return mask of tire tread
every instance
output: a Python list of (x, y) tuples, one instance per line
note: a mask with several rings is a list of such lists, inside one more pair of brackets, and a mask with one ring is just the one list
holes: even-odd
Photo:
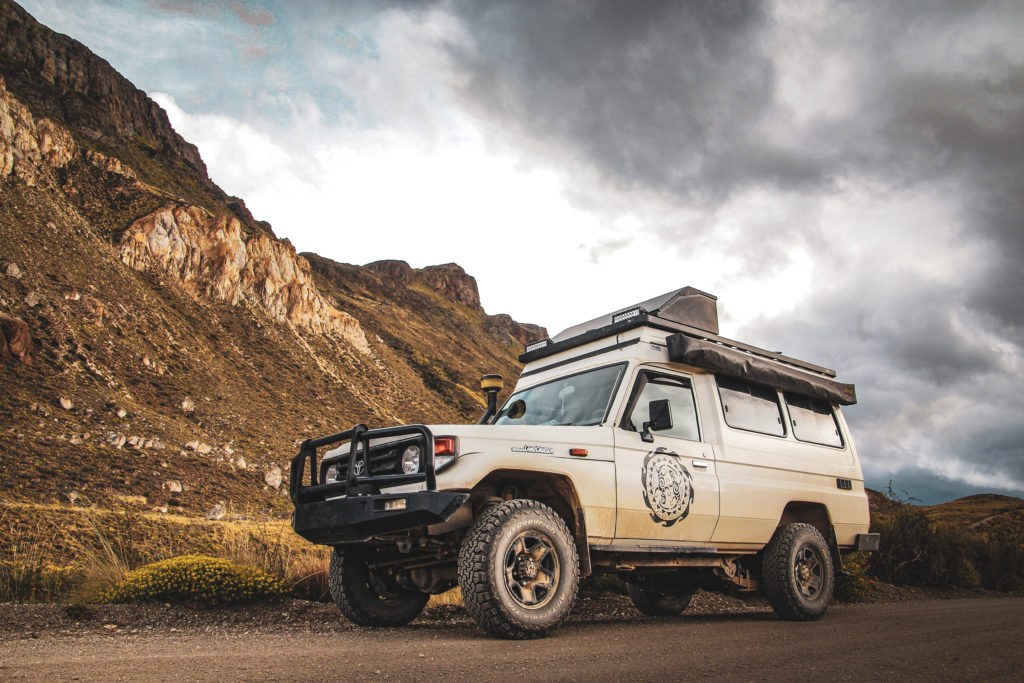
[[(516, 499), (495, 505), (485, 511), (476, 521), (463, 541), (460, 551), (458, 565), (458, 577), (466, 610), (484, 630), (498, 637), (509, 639), (524, 639), (545, 637), (557, 629), (568, 617), (578, 589), (578, 552), (569, 530), (562, 518), (549, 507), (537, 501), (526, 499)], [(572, 593), (568, 599), (569, 608), (555, 621), (540, 628), (527, 628), (513, 622), (500, 608), (500, 599), (490, 579), (489, 562), (493, 545), (503, 526), (516, 515), (534, 513), (546, 518), (560, 528), (568, 542), (571, 558), (565, 570), (569, 575), (565, 577), (572, 582)]]
[(392, 626), (404, 626), (421, 613), (429, 598), (428, 594), (407, 591), (397, 598), (380, 598), (365, 584), (366, 560), (364, 553), (354, 548), (336, 548), (331, 557), (328, 576), (330, 591), (336, 605), (345, 617), (358, 625), (371, 627)]
[[(784, 620), (797, 621), (809, 621), (819, 619), (827, 609), (834, 587), (833, 566), (827, 544), (818, 529), (812, 525), (804, 523), (794, 523), (779, 528), (765, 549), (762, 564), (763, 590), (769, 602), (778, 616)], [(824, 608), (810, 610), (795, 592), (791, 575), (791, 555), (794, 544), (798, 544), (802, 535), (808, 535), (819, 544), (823, 551), (822, 555), (825, 585)]]

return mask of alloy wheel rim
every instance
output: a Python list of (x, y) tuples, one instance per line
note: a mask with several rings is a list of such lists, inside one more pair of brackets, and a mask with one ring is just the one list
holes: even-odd
[(796, 554), (794, 565), (794, 572), (798, 589), (803, 597), (810, 599), (817, 597), (821, 590), (824, 583), (823, 570), (824, 564), (818, 552), (808, 546), (804, 546)]
[(553, 599), (560, 577), (560, 565), (554, 543), (543, 533), (529, 529), (518, 534), (508, 546), (503, 559), (503, 574), (506, 588), (509, 594), (518, 605), (527, 609), (541, 609)]

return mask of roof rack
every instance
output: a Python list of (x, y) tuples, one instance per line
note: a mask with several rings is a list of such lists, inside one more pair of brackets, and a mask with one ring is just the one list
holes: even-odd
[(687, 286), (563, 330), (552, 339), (537, 340), (526, 345), (525, 352), (519, 356), (520, 363), (532, 362), (593, 341), (640, 327), (649, 327), (671, 332), (682, 333), (687, 336), (738, 350), (766, 359), (831, 378), (837, 376), (834, 370), (724, 337), (718, 336), (717, 297), (692, 287)]

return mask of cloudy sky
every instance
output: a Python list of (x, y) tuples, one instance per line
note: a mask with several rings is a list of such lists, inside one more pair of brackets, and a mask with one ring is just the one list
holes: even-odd
[(685, 284), (718, 294), (723, 334), (839, 369), (840, 378), (857, 384), (860, 404), (847, 410), (869, 483), (934, 503), (981, 490), (1024, 494), (1024, 9), (1024, 2), (617, 2), (263, 2), (172, 0), (20, 0), (38, 20), (85, 43), (166, 108), (177, 131), (198, 146), (215, 181), (299, 247), (347, 263), (401, 258), (418, 267), (455, 260), (478, 279), (485, 309), (558, 329)]

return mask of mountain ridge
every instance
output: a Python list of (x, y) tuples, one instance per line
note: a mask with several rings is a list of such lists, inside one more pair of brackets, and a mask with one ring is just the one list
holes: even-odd
[(547, 331), (484, 312), (474, 278), (455, 263), (424, 267), (343, 264), (315, 254), (301, 254), (210, 180), (197, 150), (173, 131), (159, 107), (81, 44), (49, 31), (9, 0), (0, 0), (0, 27), (7, 32), (0, 56), (0, 311), (0, 367), (5, 418), (0, 427), (0, 486), (4, 500), (65, 505), (120, 505), (129, 499), (146, 509), (202, 515), (211, 509), (260, 509), (274, 514), (287, 512), (287, 464), (302, 439), (341, 430), (359, 422), (377, 426), (399, 422), (473, 422), (485, 405), (477, 388), (480, 375), (496, 371), (511, 379), (518, 375), (521, 344)]

